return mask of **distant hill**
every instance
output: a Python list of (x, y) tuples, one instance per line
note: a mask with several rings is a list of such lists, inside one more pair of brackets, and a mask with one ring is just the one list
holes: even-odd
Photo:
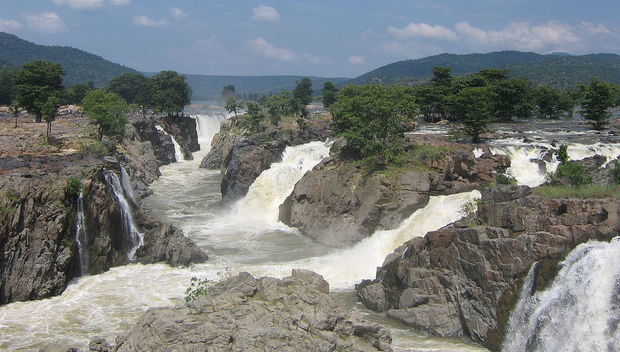
[(560, 88), (574, 87), (577, 83), (586, 83), (594, 76), (620, 85), (620, 56), (613, 54), (597, 54), (578, 56), (572, 56), (565, 53), (557, 53), (546, 55), (527, 52), (511, 51), (502, 51), (483, 54), (468, 54), (464, 55), (444, 54), (413, 60), (405, 60), (386, 65), (347, 82), (351, 84), (364, 84), (382, 82), (388, 84), (420, 84), (428, 81), (431, 76), (431, 71), (434, 66), (448, 66), (452, 68), (453, 74), (460, 76), (476, 72), (482, 69), (491, 68), (508, 69), (512, 76), (527, 78), (538, 84), (542, 84)]
[(5, 70), (10, 70), (15, 68), (15, 66), (9, 63), (4, 61), (0, 61), (0, 69)]
[[(189, 74), (185, 76), (193, 92), (193, 100), (216, 100), (220, 98), (222, 88), (227, 85), (234, 85), (237, 93), (240, 94), (255, 93), (260, 95), (272, 93), (277, 94), (284, 90), (291, 90), (295, 88), (296, 82), (307, 76), (229, 76), (207, 75), (197, 75)], [(308, 77), (312, 80), (312, 85), (315, 95), (319, 94), (325, 82), (330, 81), (339, 86), (351, 78), (334, 78)]]
[(26, 63), (36, 60), (45, 60), (57, 63), (61, 65), (65, 71), (64, 82), (65, 87), (80, 83), (91, 81), (97, 86), (103, 86), (107, 84), (111, 78), (115, 77), (124, 73), (137, 73), (133, 69), (111, 62), (93, 54), (77, 49), (69, 47), (53, 46), (45, 46), (36, 44), (23, 40), (16, 36), (8, 33), (0, 32), (0, 68), (3, 62), (16, 66), (20, 66)]

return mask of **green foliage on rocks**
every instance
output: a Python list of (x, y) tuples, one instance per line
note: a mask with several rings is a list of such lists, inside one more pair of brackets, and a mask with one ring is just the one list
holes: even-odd
[(151, 78), (148, 84), (149, 105), (154, 111), (168, 114), (169, 116), (178, 115), (182, 112), (185, 106), (190, 103), (191, 91), (190, 87), (186, 82), (185, 77), (173, 71), (162, 71)]
[(67, 180), (66, 190), (69, 195), (77, 197), (81, 193), (82, 189), (82, 184), (80, 180), (80, 179), (73, 177), (69, 177)]
[(497, 184), (504, 185), (517, 185), (517, 180), (514, 178), (510, 176), (503, 174), (497, 174), (495, 178)]
[(129, 105), (119, 96), (114, 93), (100, 89), (88, 93), (82, 102), (82, 107), (84, 111), (94, 124), (98, 126), (98, 139), (102, 140), (103, 135), (110, 136), (120, 136), (124, 135), (125, 126), (128, 120), (126, 115), (129, 110)]
[(412, 120), (416, 113), (416, 106), (411, 88), (395, 86), (367, 85), (365, 86), (346, 86), (338, 92), (336, 102), (330, 108), (333, 117), (335, 132), (337, 136), (343, 137), (346, 141), (345, 151), (370, 162), (378, 168), (383, 168), (389, 164), (401, 162), (400, 155), (403, 150), (404, 138), (403, 134), (406, 129), (406, 122)]
[(17, 99), (19, 105), (35, 116), (37, 122), (42, 122), (43, 106), (51, 99), (61, 98), (63, 92), (62, 79), (64, 72), (60, 65), (45, 61), (38, 60), (24, 65), (15, 71), (14, 76), (14, 80)]

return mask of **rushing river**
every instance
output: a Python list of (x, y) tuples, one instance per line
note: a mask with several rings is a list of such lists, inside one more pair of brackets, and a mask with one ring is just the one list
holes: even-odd
[[(212, 111), (208, 114), (196, 115), (199, 140), (202, 150), (194, 154), (194, 160), (181, 161), (161, 168), (162, 176), (152, 186), (154, 194), (144, 200), (144, 206), (158, 218), (176, 224), (211, 256), (208, 262), (186, 268), (172, 268), (166, 265), (131, 265), (114, 268), (103, 274), (83, 277), (73, 282), (61, 296), (37, 301), (13, 303), (0, 308), (0, 349), (12, 351), (30, 351), (44, 348), (62, 351), (68, 346), (84, 348), (92, 337), (101, 336), (110, 340), (131, 326), (148, 307), (173, 305), (181, 300), (192, 276), (216, 280), (224, 273), (246, 271), (259, 276), (266, 275), (278, 277), (289, 275), (292, 268), (306, 268), (318, 272), (327, 279), (338, 300), (345, 306), (391, 329), (394, 339), (394, 351), (482, 351), (481, 347), (461, 340), (436, 338), (387, 320), (378, 314), (370, 312), (357, 303), (352, 287), (362, 279), (374, 277), (376, 268), (381, 265), (385, 257), (408, 239), (442, 227), (458, 219), (463, 205), (479, 197), (478, 191), (446, 196), (432, 197), (428, 205), (414, 213), (395, 230), (378, 232), (350, 248), (335, 249), (321, 245), (303, 236), (296, 230), (277, 221), (278, 207), (303, 175), (328, 155), (331, 143), (319, 141), (285, 149), (282, 162), (274, 164), (255, 181), (245, 198), (227, 207), (219, 206), (221, 173), (198, 168), (221, 121), (226, 117), (224, 111)], [(515, 167), (515, 173), (527, 168), (536, 173), (536, 183), (544, 175), (535, 164), (529, 165), (530, 159), (525, 157), (521, 167)], [(498, 144), (493, 151), (509, 154), (507, 147)], [(532, 181), (525, 178), (523, 184)]]

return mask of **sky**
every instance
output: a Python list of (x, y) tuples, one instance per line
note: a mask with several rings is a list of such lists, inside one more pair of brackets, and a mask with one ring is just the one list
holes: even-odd
[(562, 52), (577, 54), (606, 52), (620, 54), (620, 0), (274, 0), (270, 1), (238, 0), (0, 0), (0, 30), (39, 44), (71, 46), (99, 55), (109, 60), (146, 72), (173, 70), (183, 73), (233, 75), (309, 75), (331, 77), (354, 77), (389, 63), (405, 59), (414, 59), (447, 52), (459, 54), (505, 50), (517, 50), (541, 53)]

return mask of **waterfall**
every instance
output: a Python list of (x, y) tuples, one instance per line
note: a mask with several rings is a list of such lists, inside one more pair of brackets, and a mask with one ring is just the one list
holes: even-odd
[[(511, 166), (507, 169), (506, 173), (516, 179), (519, 184), (536, 187), (546, 182), (548, 174), (556, 171), (559, 163), (555, 155), (550, 156), (549, 153), (553, 153), (557, 149), (555, 145), (540, 142), (532, 143), (527, 143), (520, 139), (507, 139), (493, 142), (493, 146), (491, 150), (493, 154), (499, 154), (508, 155), (511, 160)], [(585, 144), (573, 143), (575, 144), (568, 144), (567, 153), (572, 160), (580, 160), (597, 155), (601, 155), (606, 157), (606, 161), (601, 167), (605, 166), (620, 156), (620, 144), (609, 144), (597, 143), (589, 145)]]
[(164, 128), (156, 124), (156, 129), (161, 132), (170, 137), (174, 147), (175, 153), (175, 160), (178, 162), (185, 160), (181, 147), (174, 137), (163, 129)]
[(211, 148), (211, 142), (213, 138), (219, 131), (221, 122), (229, 118), (231, 116), (223, 111), (215, 111), (207, 114), (199, 114), (191, 116), (196, 120), (196, 126), (199, 144), (200, 144), (202, 154), (206, 155)]
[[(121, 211), (122, 223), (124, 231), (127, 236), (127, 240), (130, 248), (127, 255), (129, 260), (134, 260), (137, 249), (143, 245), (143, 234), (137, 230), (130, 205), (126, 197), (126, 190), (122, 185), (117, 174), (111, 171), (106, 171), (104, 174), (105, 179), (113, 193)], [(122, 167), (121, 172), (124, 170)]]
[(561, 264), (562, 268), (549, 288), (530, 296), (526, 294), (521, 296), (516, 308), (510, 316), (509, 328), (503, 347), (504, 352), (524, 351), (620, 351), (620, 302), (620, 242), (617, 238), (608, 243), (593, 241), (577, 246)]
[(332, 142), (324, 142), (316, 141), (296, 146), (287, 146), (282, 155), (282, 161), (273, 163), (268, 170), (263, 171), (250, 187), (247, 194), (236, 206), (236, 214), (244, 220), (268, 224), (278, 224), (279, 207), (292, 192), (296, 184), (303, 176), (307, 172), (329, 155)]
[(131, 184), (131, 180), (125, 168), (121, 165), (120, 168), (120, 172), (121, 176), (120, 179), (120, 183), (122, 187), (122, 190), (125, 195), (135, 206), (136, 202), (135, 196), (133, 192), (133, 187)]
[(88, 241), (89, 237), (86, 229), (84, 211), (83, 197), (83, 193), (81, 192), (78, 197), (77, 202), (76, 225), (76, 240), (78, 247), (78, 252), (80, 263), (80, 270), (82, 276), (88, 274), (88, 254), (87, 249)]

